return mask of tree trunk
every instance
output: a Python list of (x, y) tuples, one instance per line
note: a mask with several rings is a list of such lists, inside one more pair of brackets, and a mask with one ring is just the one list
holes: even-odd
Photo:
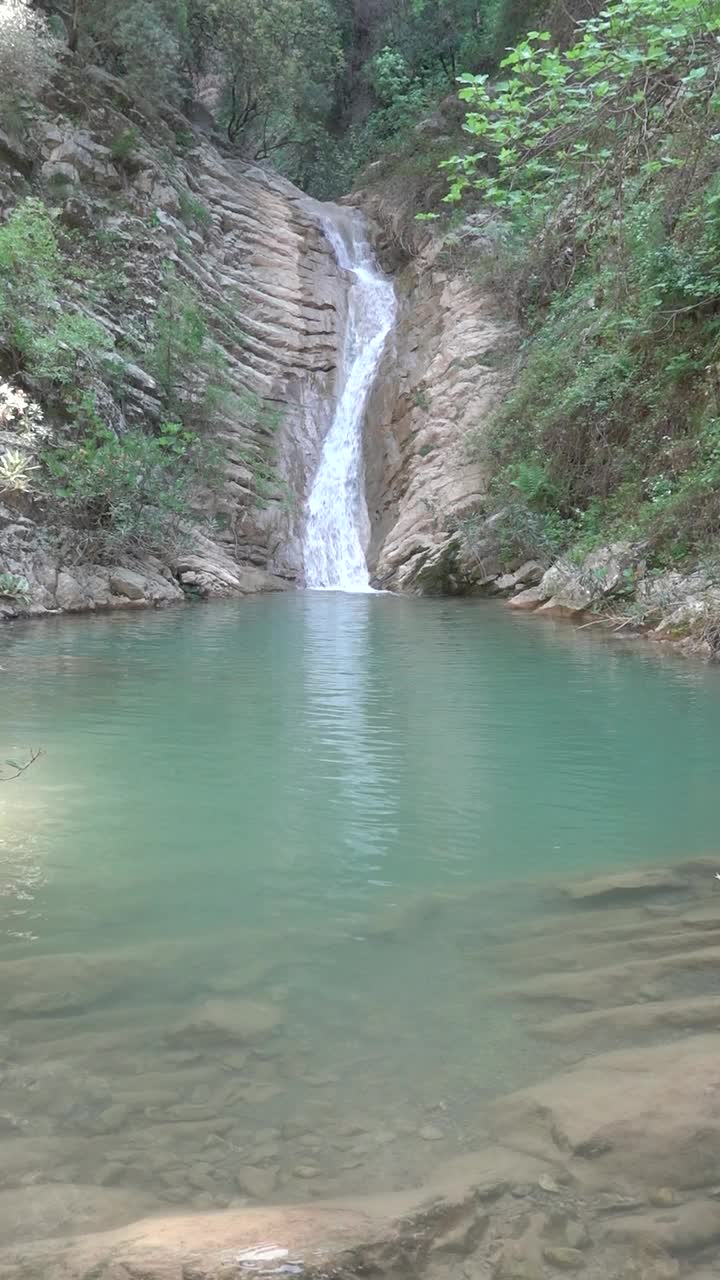
[(77, 52), (80, 35), (80, 29), (82, 16), (83, 0), (73, 0), (72, 17), (68, 42), (68, 46), (71, 52)]

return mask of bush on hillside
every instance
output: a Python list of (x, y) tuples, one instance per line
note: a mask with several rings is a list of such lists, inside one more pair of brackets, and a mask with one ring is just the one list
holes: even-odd
[(464, 76), (471, 148), (451, 159), (451, 203), (469, 192), (498, 211), (504, 229), (498, 241), (500, 269), (530, 330), (517, 385), (496, 416), (490, 439), (499, 501), (524, 502), (528, 510), (548, 518), (566, 541), (588, 549), (597, 541), (619, 536), (639, 539), (657, 563), (678, 562), (716, 544), (720, 534), (720, 264), (720, 45), (717, 7), (680, 0), (618, 0), (579, 28), (577, 41), (563, 53), (544, 32), (533, 31), (505, 58), (503, 79), (494, 83), (484, 76)]

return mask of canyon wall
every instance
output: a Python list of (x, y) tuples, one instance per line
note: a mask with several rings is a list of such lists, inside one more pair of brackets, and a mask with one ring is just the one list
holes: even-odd
[(373, 230), (379, 260), (394, 278), (399, 304), (397, 326), (385, 351), (366, 414), (364, 446), (367, 499), (372, 528), (367, 557), (375, 587), (424, 594), (462, 594), (485, 589), (501, 571), (496, 535), (485, 524), (490, 470), (483, 458), (482, 444), (493, 411), (509, 384), (518, 335), (492, 288), (477, 273), (477, 260), (462, 238), (439, 237), (412, 216), (420, 195), (385, 167), (376, 175), (371, 165), (368, 184), (346, 199), (364, 212)]
[[(332, 411), (337, 353), (343, 326), (347, 287), (333, 254), (300, 193), (292, 185), (258, 168), (224, 156), (211, 137), (189, 132), (187, 121), (170, 111), (152, 116), (128, 97), (121, 83), (95, 68), (77, 69), (69, 58), (60, 83), (39, 102), (24, 139), (0, 136), (0, 213), (5, 215), (26, 196), (40, 197), (89, 263), (91, 286), (69, 284), (62, 306), (99, 324), (108, 337), (121, 381), (102, 376), (93, 387), (111, 425), (120, 435), (130, 426), (152, 427), (163, 415), (158, 385), (143, 364), (161, 297), (163, 273), (170, 269), (197, 292), (226, 365), (231, 402), (218, 413), (212, 434), (222, 453), (223, 485), (208, 500), (215, 521), (209, 532), (195, 532), (181, 554), (166, 562), (154, 556), (126, 557), (121, 565), (86, 563), (52, 523), (44, 506), (28, 494), (0, 493), (0, 571), (28, 579), (31, 613), (180, 599), (186, 591), (205, 596), (281, 587), (301, 575), (300, 527), (305, 494)], [(1, 426), (0, 447), (10, 449), (17, 443), (10, 428)], [(27, 609), (4, 597), (0, 610), (7, 617)], [(45, 401), (46, 418), (62, 433), (67, 425), (53, 422), (54, 405)], [(130, 156), (117, 140), (133, 138)], [(106, 265), (102, 258), (108, 244), (113, 250)]]

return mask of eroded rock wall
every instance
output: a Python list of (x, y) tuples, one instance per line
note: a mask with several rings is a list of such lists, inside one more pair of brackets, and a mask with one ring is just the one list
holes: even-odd
[(365, 429), (366, 492), (372, 527), (368, 558), (374, 583), (386, 589), (427, 593), (462, 593), (474, 589), (500, 571), (495, 538), (465, 538), (466, 525), (475, 525), (486, 504), (489, 471), (482, 461), (482, 438), (493, 409), (508, 385), (510, 361), (518, 336), (489, 288), (483, 286), (419, 224), (416, 236), (400, 235), (400, 211), (379, 191), (365, 190), (352, 197), (377, 226), (379, 256), (394, 272), (399, 301), (398, 324), (386, 351), (369, 403)]
[[(159, 389), (144, 364), (168, 264), (197, 290), (226, 360), (232, 397), (217, 418), (213, 433), (222, 449), (224, 476), (221, 492), (207, 499), (218, 524), (209, 536), (197, 533), (183, 553), (169, 562), (125, 557), (122, 565), (96, 565), (68, 552), (41, 505), (23, 496), (0, 495), (0, 571), (27, 577), (31, 591), (30, 611), (69, 610), (179, 599), (186, 588), (208, 595), (283, 586), (301, 573), (300, 529), (304, 497), (331, 414), (338, 344), (344, 321), (346, 282), (324, 237), (296, 188), (262, 170), (224, 156), (210, 137), (189, 134), (188, 121), (169, 112), (150, 118), (126, 95), (121, 83), (94, 68), (78, 68), (70, 57), (56, 86), (38, 106), (23, 141), (8, 139), (0, 158), (0, 211), (6, 214), (23, 196), (39, 195), (84, 245), (91, 260), (98, 244), (115, 246), (109, 266), (100, 260), (92, 291), (72, 290), (65, 301), (68, 311), (90, 316), (108, 333), (123, 378), (120, 395), (108, 383), (98, 387), (100, 402), (118, 433), (135, 424), (150, 429), (163, 413)], [(4, 598), (1, 612), (10, 617), (22, 607)], [(131, 156), (124, 155), (117, 139), (134, 138)], [(267, 426), (271, 410), (277, 410), (278, 428)]]

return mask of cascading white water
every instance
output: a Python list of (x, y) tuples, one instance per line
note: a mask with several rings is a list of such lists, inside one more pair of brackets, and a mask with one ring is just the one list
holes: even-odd
[(359, 215), (338, 209), (336, 217), (326, 212), (319, 214), (323, 230), (335, 253), (339, 266), (353, 275), (349, 291), (347, 323), (341, 371), (342, 385), (332, 424), (324, 442), (320, 463), (308, 497), (303, 552), (307, 587), (346, 591), (370, 591), (365, 551), (369, 538), (369, 520), (365, 498), (362, 449), (362, 428), (367, 401), (396, 312), (396, 297), (392, 283), (381, 273), (375, 261)]

